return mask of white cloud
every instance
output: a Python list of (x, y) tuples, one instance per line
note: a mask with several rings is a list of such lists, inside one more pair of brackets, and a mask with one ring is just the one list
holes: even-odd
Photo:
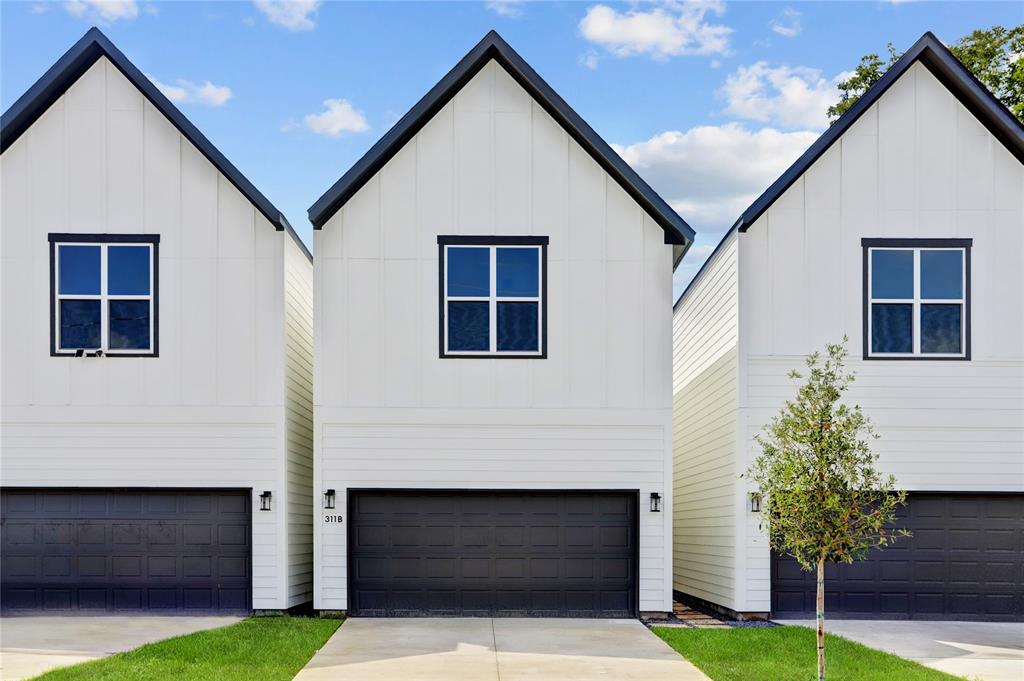
[(35, 2), (30, 5), (30, 9), (32, 13), (36, 14), (40, 14), (45, 13), (49, 10), (49, 5), (44, 2)]
[(718, 126), (698, 126), (685, 131), (667, 131), (645, 141), (626, 146), (614, 145), (615, 150), (698, 232), (698, 240), (676, 273), (676, 287), (678, 294), (726, 231), (755, 198), (803, 153), (818, 136), (818, 132), (806, 130), (786, 132), (771, 128), (752, 130), (739, 123), (732, 122)]
[(717, 94), (726, 101), (725, 113), (744, 119), (776, 124), (789, 128), (810, 128), (821, 129), (827, 126), (827, 109), (839, 99), (837, 84), (842, 75), (830, 80), (825, 78), (819, 70), (806, 67), (791, 67), (787, 66), (771, 67), (763, 60), (748, 66), (742, 66), (729, 75)]
[(786, 38), (793, 38), (800, 34), (802, 30), (802, 14), (797, 10), (787, 6), (781, 13), (779, 17), (771, 21), (769, 25), (774, 32)]
[(254, 0), (255, 7), (267, 17), (270, 22), (292, 31), (306, 31), (315, 29), (315, 17), (321, 4), (320, 0)]
[(711, 254), (715, 250), (715, 245), (711, 244), (692, 245), (688, 252), (688, 256), (694, 258), (705, 258)]
[(324, 112), (306, 115), (303, 119), (304, 126), (314, 133), (333, 137), (337, 137), (346, 132), (358, 133), (368, 130), (369, 126), (363, 113), (355, 109), (346, 99), (328, 99), (323, 102)]
[(133, 20), (139, 15), (139, 9), (135, 0), (70, 0), (63, 5), (67, 11), (74, 16), (90, 21), (94, 21), (102, 23), (112, 23), (118, 20)]
[(229, 86), (221, 86), (215, 85), (208, 80), (200, 84), (181, 79), (176, 80), (174, 84), (163, 83), (154, 77), (147, 74), (147, 76), (167, 98), (176, 103), (193, 103), (216, 107), (223, 106), (234, 95)]
[(487, 9), (501, 16), (510, 17), (517, 17), (522, 15), (522, 8), (523, 0), (488, 0), (485, 4)]
[(707, 14), (720, 15), (724, 12), (724, 4), (718, 0), (688, 0), (681, 2), (670, 2), (642, 10), (635, 7), (623, 13), (604, 4), (591, 6), (579, 24), (580, 31), (586, 39), (603, 47), (615, 56), (624, 57), (645, 54), (661, 61), (672, 56), (723, 54), (728, 52), (731, 27), (706, 21)]
[(579, 57), (579, 64), (591, 70), (597, 70), (599, 63), (599, 57), (596, 51), (592, 50), (588, 50), (587, 52)]

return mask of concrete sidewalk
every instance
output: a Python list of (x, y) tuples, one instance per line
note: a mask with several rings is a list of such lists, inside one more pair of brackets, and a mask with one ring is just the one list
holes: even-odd
[[(905, 621), (839, 620), (828, 621), (826, 617), (826, 631), (880, 650), (886, 651), (935, 669), (974, 680), (987, 681), (1021, 681), (1024, 677), (1024, 623)], [(814, 621), (791, 621), (783, 620), (779, 623), (815, 627)]]
[(0, 619), (0, 680), (11, 681), (29, 678), (58, 667), (74, 664), (133, 649), (145, 644), (173, 637), (228, 625), (240, 621), (241, 617), (181, 616), (144, 616), (29, 616), (7, 617)]
[(589, 681), (604, 678), (620, 681), (707, 681), (707, 677), (636, 620), (548, 619), (510, 618), (417, 618), (397, 619), (353, 618), (346, 621), (297, 677), (297, 681), (459, 681)]

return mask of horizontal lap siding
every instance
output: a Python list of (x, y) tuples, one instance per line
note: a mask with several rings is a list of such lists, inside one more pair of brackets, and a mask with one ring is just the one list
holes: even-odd
[(731, 608), (735, 607), (736, 553), (735, 502), (737, 485), (736, 454), (738, 309), (737, 238), (731, 236), (680, 302), (674, 314), (674, 502), (673, 589)]
[[(758, 452), (753, 438), (797, 389), (785, 372), (801, 366), (805, 354), (848, 336), (851, 368), (858, 376), (847, 395), (871, 417), (881, 437), (873, 446), (883, 470), (896, 474), (899, 486), (918, 491), (1023, 491), (1024, 479), (1024, 268), (1024, 168), (920, 63), (907, 71), (742, 237), (743, 320), (745, 351), (740, 364), (747, 378), (743, 395), (743, 465)], [(971, 361), (863, 361), (862, 333), (862, 238), (973, 238), (971, 282)], [(747, 578), (752, 600), (767, 607), (769, 600), (769, 552), (753, 518), (747, 525)]]
[[(664, 233), (602, 168), (496, 63), (490, 63), (316, 233), (315, 490), (338, 489), (338, 509), (343, 509), (342, 491), (349, 487), (598, 488), (641, 490), (641, 610), (669, 609), (670, 458), (671, 246), (664, 243)], [(438, 358), (438, 235), (548, 236), (547, 358), (542, 360), (446, 359)], [(317, 507), (317, 608), (345, 608), (343, 525), (325, 524)], [(651, 514), (647, 500), (652, 491), (663, 495), (665, 513)]]
[[(879, 465), (885, 471), (895, 474), (901, 486), (913, 491), (1024, 491), (1024, 363), (987, 361), (978, 358), (967, 365), (944, 362), (945, 369), (918, 363), (850, 361), (849, 366), (858, 376), (848, 393), (849, 402), (861, 405), (872, 420), (881, 437), (871, 447), (880, 456)], [(751, 446), (760, 424), (768, 422), (782, 401), (794, 394), (796, 383), (785, 376), (789, 369), (799, 367), (802, 358), (750, 357), (748, 365)]]
[[(346, 509), (345, 488), (504, 489), (612, 489), (640, 490), (640, 556), (639, 581), (641, 610), (661, 610), (664, 606), (664, 536), (662, 516), (648, 511), (649, 492), (659, 490), (663, 484), (665, 429), (657, 424), (638, 422), (637, 416), (612, 413), (579, 415), (580, 422), (568, 425), (532, 422), (529, 413), (499, 411), (460, 413), (461, 422), (437, 413), (425, 423), (345, 423), (333, 421), (321, 427), (323, 486), (338, 488), (337, 509)], [(320, 608), (345, 608), (346, 533), (343, 524), (320, 524), (323, 569)], [(386, 412), (374, 410), (381, 421), (389, 416)], [(409, 415), (423, 419), (428, 414)]]
[(285, 395), (287, 512), (287, 607), (312, 601), (313, 587), (313, 473), (312, 464), (313, 436), (312, 375), (313, 371), (312, 278), (312, 264), (289, 237), (285, 239)]
[(86, 413), (79, 412), (80, 422), (58, 422), (47, 417), (53, 415), (54, 408), (5, 408), (1, 447), (3, 452), (2, 473), (4, 487), (74, 488), (79, 487), (116, 488), (253, 488), (252, 541), (253, 608), (278, 608), (277, 579), (281, 568), (277, 554), (278, 512), (260, 512), (257, 494), (264, 489), (276, 489), (278, 455), (283, 428), (278, 409), (181, 409), (178, 414), (168, 415), (166, 409), (92, 408)]

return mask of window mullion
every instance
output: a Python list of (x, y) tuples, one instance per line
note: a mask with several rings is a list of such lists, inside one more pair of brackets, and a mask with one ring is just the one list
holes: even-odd
[(497, 352), (497, 329), (496, 324), (497, 320), (496, 265), (496, 255), (497, 247), (492, 246), (489, 250), (489, 344), (490, 352), (494, 353)]
[(914, 248), (913, 251), (913, 292), (912, 325), (911, 338), (913, 342), (911, 349), (914, 354), (921, 354), (921, 249)]
[(101, 337), (100, 348), (105, 351), (109, 348), (109, 311), (107, 277), (108, 265), (108, 244), (102, 244), (100, 250), (101, 255), (100, 286)]

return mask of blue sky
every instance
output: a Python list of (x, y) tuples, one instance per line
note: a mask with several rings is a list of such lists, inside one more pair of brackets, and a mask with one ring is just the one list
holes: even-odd
[(91, 25), (98, 25), (140, 69), (156, 80), (184, 112), (259, 189), (282, 210), (308, 244), (312, 241), (305, 210), (492, 27), (496, 30), (699, 231), (696, 245), (675, 276), (677, 294), (740, 212), (811, 143), (825, 126), (824, 109), (836, 96), (835, 79), (868, 52), (884, 52), (888, 40), (903, 50), (928, 29), (950, 43), (975, 28), (1024, 22), (1024, 2), (864, 2), (860, 3), (714, 2), (619, 3), (601, 2), (516, 2), (378, 3), (257, 0), (253, 2), (161, 2), (145, 0), (72, 0), (68, 2), (3, 2), (0, 6), (0, 97), (4, 111)]

